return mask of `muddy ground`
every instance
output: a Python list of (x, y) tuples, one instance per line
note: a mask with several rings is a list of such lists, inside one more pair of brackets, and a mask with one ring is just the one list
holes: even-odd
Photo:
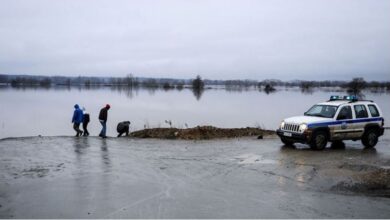
[(122, 138), (101, 139), (96, 137), (39, 137), (7, 139), (0, 140), (0, 218), (7, 218), (390, 218), (390, 137), (387, 130), (375, 149), (364, 149), (359, 142), (346, 142), (346, 147), (341, 149), (328, 148), (323, 151), (312, 151), (303, 145), (298, 145), (294, 148), (283, 146), (278, 139), (267, 137), (261, 140), (256, 137), (207, 140), (198, 141)]
[(229, 138), (248, 137), (255, 136), (261, 139), (265, 136), (274, 135), (275, 133), (274, 131), (251, 127), (241, 128), (219, 128), (211, 126), (198, 126), (193, 128), (180, 129), (176, 128), (159, 128), (145, 129), (137, 131), (131, 132), (129, 136), (133, 137), (142, 138), (148, 138), (171, 139), (196, 140), (204, 140), (222, 138)]

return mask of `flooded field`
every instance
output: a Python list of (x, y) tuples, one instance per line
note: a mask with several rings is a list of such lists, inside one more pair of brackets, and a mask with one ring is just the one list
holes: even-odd
[[(267, 94), (263, 91), (254, 90), (242, 91), (228, 91), (224, 89), (207, 89), (197, 98), (190, 89), (176, 90), (132, 90), (109, 88), (90, 89), (80, 88), (53, 87), (49, 89), (38, 88), (32, 89), (16, 89), (9, 87), (1, 87), (0, 92), (0, 138), (8, 137), (74, 135), (71, 122), (74, 103), (85, 107), (91, 116), (90, 133), (94, 136), (100, 132), (100, 124), (97, 119), (100, 110), (107, 102), (112, 106), (108, 118), (108, 135), (115, 136), (116, 123), (127, 120), (131, 121), (131, 131), (145, 128), (164, 127), (174, 127), (183, 128), (201, 125), (210, 125), (218, 127), (261, 127), (267, 129), (275, 129), (283, 118), (302, 114), (315, 103), (326, 100), (333, 94), (346, 94), (345, 91), (321, 90), (315, 90), (308, 92), (303, 92), (298, 88), (278, 88), (276, 92)], [(380, 106), (386, 118), (390, 118), (390, 93), (376, 93), (364, 91), (365, 98), (375, 100)]]

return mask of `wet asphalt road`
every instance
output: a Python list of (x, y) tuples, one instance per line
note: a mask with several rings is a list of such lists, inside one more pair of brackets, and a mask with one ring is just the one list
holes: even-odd
[(296, 148), (286, 147), (276, 138), (260, 140), (253, 138), (231, 139), (203, 141), (187, 141), (115, 138), (103, 140), (96, 137), (83, 138), (63, 137), (37, 137), (0, 140), (0, 218), (7, 218), (390, 218), (390, 136), (386, 130), (386, 136), (382, 137), (376, 149), (364, 150), (360, 142), (347, 142), (344, 149), (328, 149), (320, 152), (312, 151), (300, 144)]

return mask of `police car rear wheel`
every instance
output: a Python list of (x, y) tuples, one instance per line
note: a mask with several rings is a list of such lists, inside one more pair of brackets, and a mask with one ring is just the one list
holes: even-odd
[(327, 135), (326, 133), (322, 131), (317, 131), (313, 136), (312, 140), (310, 144), (310, 147), (315, 150), (322, 150), (326, 147), (327, 143)]
[(378, 132), (374, 129), (372, 129), (368, 131), (363, 135), (362, 140), (363, 145), (367, 148), (374, 148), (378, 141)]

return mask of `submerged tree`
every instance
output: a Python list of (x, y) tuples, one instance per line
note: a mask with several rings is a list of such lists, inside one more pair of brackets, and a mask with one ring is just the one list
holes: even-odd
[(138, 82), (137, 78), (134, 77), (133, 74), (131, 74), (131, 73), (127, 75), (123, 80), (125, 85), (129, 87), (137, 87), (139, 86), (139, 82)]
[(192, 82), (193, 89), (200, 89), (198, 90), (204, 89), (204, 83), (200, 76), (198, 74), (196, 78), (196, 80), (195, 78)]
[(194, 94), (198, 101), (200, 99), (202, 94), (203, 94), (204, 88), (204, 83), (202, 79), (198, 74), (196, 78), (196, 80), (195, 78), (192, 82), (192, 90)]
[(166, 82), (163, 84), (163, 88), (166, 92), (167, 91), (174, 88), (175, 87), (170, 84), (171, 83)]
[(176, 89), (180, 91), (183, 90), (184, 86), (184, 82), (181, 81), (177, 83), (176, 88)]
[(347, 88), (349, 93), (356, 95), (360, 94), (363, 89), (366, 88), (367, 84), (367, 82), (362, 78), (354, 78), (353, 80), (348, 83), (347, 84)]
[(267, 94), (268, 94), (275, 91), (275, 88), (270, 84), (266, 84), (264, 90), (266, 93)]

